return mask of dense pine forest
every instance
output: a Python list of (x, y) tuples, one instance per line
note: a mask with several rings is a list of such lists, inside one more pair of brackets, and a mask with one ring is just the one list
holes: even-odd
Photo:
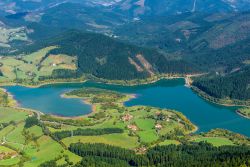
[[(58, 48), (51, 51), (49, 54), (64, 54), (77, 57), (78, 62), (77, 63), (78, 69), (77, 73), (70, 71), (58, 70), (54, 72), (50, 78), (41, 77), (40, 80), (57, 78), (76, 77), (82, 74), (91, 74), (99, 78), (102, 78), (114, 80), (123, 80), (140, 79), (149, 77), (153, 74), (167, 73), (172, 74), (184, 74), (197, 72), (198, 67), (195, 66), (182, 60), (172, 60), (167, 58), (154, 49), (140, 47), (122, 42), (120, 40), (114, 39), (104, 35), (92, 33), (88, 33), (75, 30), (69, 30), (48, 40), (38, 42), (24, 49), (20, 49), (19, 53), (30, 53), (42, 48), (49, 46), (58, 46)], [(139, 54), (141, 57), (137, 58)]]
[(193, 85), (197, 87), (211, 96), (218, 98), (226, 98), (244, 100), (249, 100), (250, 98), (250, 86), (249, 88), (250, 80), (250, 67), (247, 67), (239, 71), (228, 74), (224, 76), (214, 75), (205, 76), (194, 80)]
[[(135, 166), (156, 166), (177, 167), (181, 166), (188, 167), (192, 166), (195, 167), (211, 167), (220, 166), (231, 167), (240, 166), (245, 167), (250, 165), (250, 148), (247, 146), (227, 146), (215, 147), (209, 144), (200, 142), (202, 143), (185, 144), (181, 145), (157, 146), (150, 149), (144, 154), (136, 154), (134, 151), (108, 145), (102, 144), (85, 144), (79, 143), (71, 144), (69, 150), (78, 155), (83, 157), (82, 161), (74, 166), (77, 167), (99, 166), (106, 167), (111, 167), (118, 166), (122, 167)], [(55, 166), (56, 163), (52, 160), (41, 165), (41, 167), (47, 166), (45, 167)]]

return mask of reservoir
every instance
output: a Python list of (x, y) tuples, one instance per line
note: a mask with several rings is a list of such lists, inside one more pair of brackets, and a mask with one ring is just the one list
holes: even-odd
[(190, 89), (184, 86), (184, 79), (175, 79), (173, 80), (161, 80), (155, 83), (151, 84), (136, 86), (124, 86), (110, 85), (101, 83), (89, 82), (74, 84), (58, 84), (48, 85), (37, 88), (30, 88), (19, 86), (12, 86), (4, 87), (7, 91), (13, 95), (20, 105), (21, 107), (33, 109), (40, 111), (44, 113), (57, 115), (70, 117), (88, 114), (91, 112), (91, 107), (89, 104), (85, 104), (81, 99), (70, 99), (62, 98), (61, 94), (77, 88), (91, 87), (107, 89), (117, 91), (123, 93), (137, 94), (137, 98), (129, 100), (124, 104), (127, 106), (142, 105), (162, 108), (173, 109), (181, 112), (199, 128), (198, 132), (206, 132), (215, 128), (224, 128), (250, 137), (250, 120), (239, 116), (235, 111), (237, 107), (226, 107), (210, 103), (204, 100), (197, 95)]

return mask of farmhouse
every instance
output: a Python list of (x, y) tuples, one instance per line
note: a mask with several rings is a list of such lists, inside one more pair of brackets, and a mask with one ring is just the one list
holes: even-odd
[(122, 119), (124, 122), (131, 121), (129, 120), (133, 119), (133, 116), (129, 114), (127, 114), (123, 116)]

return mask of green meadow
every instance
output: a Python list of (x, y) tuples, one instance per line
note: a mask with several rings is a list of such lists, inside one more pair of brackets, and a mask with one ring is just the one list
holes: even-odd
[(234, 145), (234, 143), (230, 140), (226, 138), (220, 137), (200, 137), (202, 138), (198, 138), (193, 141), (196, 142), (207, 142), (213, 145), (219, 147), (217, 146), (230, 145)]
[(76, 143), (80, 141), (80, 142), (85, 143), (102, 143), (117, 146), (125, 148), (131, 149), (135, 148), (139, 146), (139, 143), (137, 137), (131, 137), (126, 134), (107, 134), (109, 135), (91, 136), (76, 136), (63, 139), (62, 142), (68, 146), (72, 143)]
[(76, 58), (71, 56), (63, 55), (64, 54), (55, 55), (49, 54), (50, 51), (57, 48), (56, 46), (50, 46), (37, 51), (28, 55), (10, 56), (5, 56), (0, 59), (0, 69), (4, 76), (0, 76), (0, 82), (5, 83), (11, 82), (15, 82), (17, 80), (21, 81), (34, 82), (38, 82), (39, 78), (40, 77), (44, 77), (51, 76), (54, 70), (59, 69), (76, 70)]

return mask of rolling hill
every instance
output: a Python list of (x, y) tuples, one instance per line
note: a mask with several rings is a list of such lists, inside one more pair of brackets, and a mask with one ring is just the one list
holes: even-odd
[(77, 57), (78, 74), (91, 74), (99, 78), (118, 80), (126, 80), (146, 78), (155, 75), (164, 73), (173, 74), (183, 74), (196, 72), (197, 68), (191, 64), (181, 60), (172, 60), (168, 59), (162, 54), (153, 49), (148, 49), (131, 45), (103, 35), (91, 33), (86, 33), (74, 30), (70, 30), (47, 40), (37, 42), (23, 49), (19, 48), (19, 53), (29, 53), (34, 52), (42, 48), (50, 46), (59, 46), (48, 53), (53, 55), (62, 54)]
[(153, 47), (166, 54), (169, 58), (186, 60), (193, 63), (207, 71), (211, 71), (222, 70), (229, 71), (235, 68), (238, 68), (244, 65), (244, 61), (250, 60), (249, 49), (250, 49), (249, 42), (250, 38), (249, 23), (250, 15), (248, 11), (243, 13), (217, 13), (213, 14), (197, 13), (187, 13), (176, 16), (176, 15), (157, 17), (147, 17), (141, 20), (128, 23), (128, 24), (117, 27), (113, 33), (121, 39), (145, 47)]
[(219, 75), (217, 72), (217, 75), (212, 75), (206, 76), (199, 78), (194, 81), (193, 85), (197, 87), (211, 96), (218, 98), (225, 99), (249, 100), (250, 100), (250, 67), (248, 66), (237, 71), (229, 73), (225, 75)]

